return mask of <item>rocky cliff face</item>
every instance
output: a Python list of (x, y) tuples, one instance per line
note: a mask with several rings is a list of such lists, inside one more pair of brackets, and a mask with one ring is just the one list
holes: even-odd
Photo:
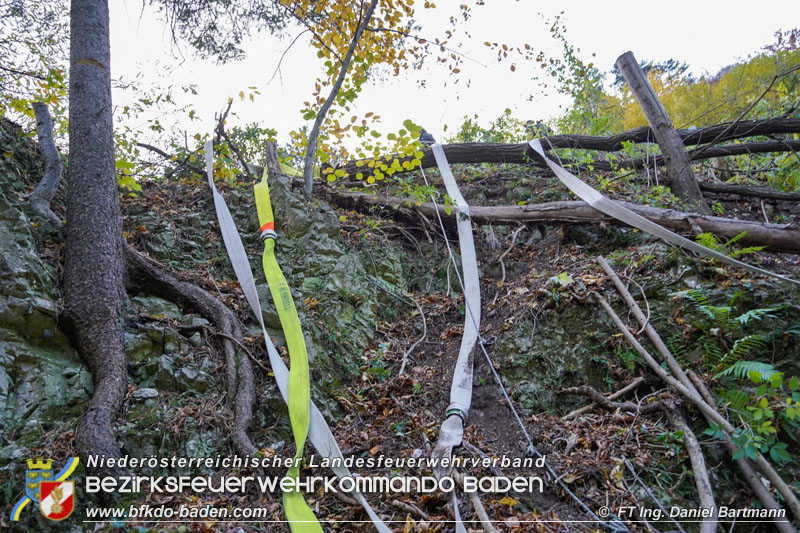
[(40, 248), (34, 220), (26, 202), (27, 188), (41, 175), (35, 146), (23, 136), (21, 131), (6, 121), (0, 121), (0, 218), (0, 443), (0, 469), (10, 460), (26, 455), (26, 447), (40, 446), (42, 431), (67, 418), (80, 415), (92, 389), (91, 376), (59, 326), (58, 319), (59, 298), (57, 276), (54, 268), (39, 257)]

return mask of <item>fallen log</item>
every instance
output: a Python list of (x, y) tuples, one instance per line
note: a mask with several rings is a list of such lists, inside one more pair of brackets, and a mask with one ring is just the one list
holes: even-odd
[[(725, 132), (719, 142), (762, 135), (786, 133), (800, 133), (800, 119), (772, 118), (774, 119), (743, 121), (726, 131), (732, 124), (726, 123), (695, 130), (680, 130), (676, 132), (687, 147), (710, 141)], [(496, 143), (454, 143), (443, 146), (449, 163), (490, 163), (535, 164), (544, 166), (535, 159), (533, 150), (525, 143), (514, 144)], [(640, 127), (611, 136), (557, 135), (541, 138), (542, 144), (545, 148), (573, 148), (602, 151), (616, 151), (622, 149), (625, 142), (642, 143), (655, 143), (655, 138), (649, 127)], [(366, 173), (371, 172), (363, 160), (353, 160), (337, 167), (322, 167), (322, 174), (326, 175), (334, 170), (343, 170), (347, 176), (356, 176), (358, 172)], [(421, 160), (422, 168), (430, 168), (436, 165), (431, 149), (424, 148)], [(400, 164), (406, 161), (411, 161), (412, 157), (398, 154), (393, 154), (380, 159), (379, 163), (390, 164), (396, 158)], [(721, 152), (713, 152), (709, 149), (702, 155), (710, 157), (733, 154)], [(730, 145), (712, 149), (730, 149)], [(776, 151), (788, 151), (787, 147)], [(408, 172), (404, 169), (396, 172)]]
[[(800, 229), (790, 224), (771, 224), (690, 213), (635, 204), (627, 202), (619, 202), (627, 208), (655, 223), (678, 233), (694, 235), (705, 231), (729, 239), (745, 231), (745, 236), (738, 242), (745, 246), (764, 246), (771, 252), (800, 253)], [(596, 210), (582, 201), (561, 201), (521, 206), (470, 206), (470, 216), (477, 224), (530, 222), (564, 224), (591, 224), (604, 223), (618, 225), (622, 223)], [(436, 216), (436, 207), (431, 203), (415, 203), (415, 199), (410, 199), (353, 192), (341, 192), (326, 188), (321, 189), (326, 198), (342, 208), (366, 211), (378, 208), (393, 212), (397, 217), (415, 223), (420, 220), (416, 210), (428, 216)], [(443, 205), (437, 205), (445, 225), (455, 227), (456, 220), (453, 212), (447, 215)]]
[(777, 191), (770, 187), (760, 186), (751, 186), (735, 184), (700, 182), (700, 189), (703, 191), (718, 194), (730, 194), (767, 199), (800, 202), (800, 193)]
[[(732, 144), (712, 147), (701, 152), (699, 149), (687, 151), (690, 160), (695, 161), (737, 155), (759, 153), (770, 153), (800, 151), (800, 140), (781, 140), (775, 141)], [(663, 159), (661, 155), (657, 155), (648, 159), (644, 158), (627, 159), (616, 162), (601, 160), (596, 160), (591, 163), (593, 170), (605, 171), (630, 168), (642, 168), (646, 166), (663, 165)]]

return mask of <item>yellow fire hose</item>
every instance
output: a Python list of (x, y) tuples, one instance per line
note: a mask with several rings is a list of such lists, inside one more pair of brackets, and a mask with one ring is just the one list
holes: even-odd
[[(298, 316), (289, 287), (275, 257), (275, 242), (277, 238), (267, 179), (267, 170), (265, 169), (262, 181), (254, 186), (255, 200), (264, 248), (262, 259), (263, 270), (276, 308), (287, 343), (290, 361), (288, 383), (288, 410), (296, 448), (294, 465), (288, 471), (287, 476), (297, 480), (299, 476), (299, 463), (302, 459), (306, 440), (309, 432), (310, 402), (309, 368), (306, 347)], [(283, 502), (286, 515), (293, 533), (321, 533), (322, 529), (316, 517), (299, 490), (283, 492)]]

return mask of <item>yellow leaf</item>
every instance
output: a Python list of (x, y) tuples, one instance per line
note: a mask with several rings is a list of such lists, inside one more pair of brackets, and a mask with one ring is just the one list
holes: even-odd
[(511, 497), (507, 496), (505, 496), (498, 502), (502, 505), (506, 505), (510, 507), (512, 507), (518, 503), (519, 502), (515, 499)]
[(339, 218), (339, 222), (341, 223), (345, 223), (347, 219), (345, 215), (340, 215)]
[(240, 99), (244, 101), (245, 95), (244, 91), (240, 91), (239, 94)]

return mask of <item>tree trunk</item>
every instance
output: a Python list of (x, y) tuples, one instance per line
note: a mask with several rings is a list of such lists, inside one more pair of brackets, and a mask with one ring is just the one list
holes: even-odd
[(304, 160), (304, 178), (305, 186), (304, 190), (307, 198), (310, 198), (313, 191), (313, 170), (316, 157), (318, 135), (323, 122), (330, 108), (334, 102), (342, 86), (359, 41), (371, 18), (379, 1), (372, 0), (359, 24), (347, 50), (345, 57), (341, 62), (340, 71), (327, 98), (322, 105), (316, 117), (308, 138), (308, 144)]
[(95, 388), (91, 402), (76, 431), (76, 446), (82, 454), (105, 454), (113, 457), (119, 455), (119, 447), (113, 432), (113, 422), (126, 393), (126, 366), (120, 328), (121, 303), (124, 297), (123, 273), (124, 263), (121, 217), (115, 172), (110, 74), (109, 17), (107, 0), (72, 0), (70, 17), (69, 158), (67, 181), (67, 236), (63, 283), (64, 311), (78, 349), (93, 373)]
[[(627, 208), (659, 225), (678, 233), (691, 234), (710, 232), (729, 239), (744, 231), (746, 235), (738, 242), (745, 246), (762, 245), (771, 251), (793, 253), (800, 253), (800, 230), (790, 224), (782, 225), (770, 224), (690, 213), (620, 202)], [(564, 224), (592, 224), (605, 223), (618, 225), (622, 223), (596, 210), (583, 201), (562, 201), (520, 206), (470, 206), (470, 217), (476, 223), (505, 223), (530, 222)], [(325, 189), (325, 195), (327, 199), (343, 208), (370, 211), (376, 207), (384, 207), (394, 216), (415, 224), (419, 223), (419, 216), (414, 210), (435, 218), (436, 212), (432, 203), (423, 203), (412, 208), (413, 200), (394, 197), (378, 196), (363, 193), (341, 192)], [(456, 222), (454, 212), (447, 214), (442, 205), (438, 205), (440, 214), (446, 226), (454, 227)]]
[(685, 149), (685, 145), (675, 131), (667, 113), (634, 56), (632, 52), (627, 52), (618, 58), (616, 64), (645, 114), (664, 157), (668, 172), (672, 192), (691, 207), (705, 213), (710, 212), (704, 199), (692, 171), (690, 162)]

